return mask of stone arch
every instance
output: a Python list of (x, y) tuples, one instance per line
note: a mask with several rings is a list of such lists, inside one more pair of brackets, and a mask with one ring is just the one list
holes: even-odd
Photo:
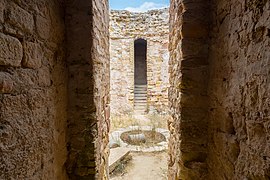
[(134, 62), (135, 60), (134, 67), (135, 69), (134, 74), (135, 84), (143, 85), (147, 85), (147, 48), (147, 40), (139, 38), (134, 41)]

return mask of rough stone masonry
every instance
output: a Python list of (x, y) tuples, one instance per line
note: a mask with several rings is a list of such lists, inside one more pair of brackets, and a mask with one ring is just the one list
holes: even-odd
[(109, 104), (109, 29), (108, 1), (41, 0), (37, 1), (29, 0), (0, 0), (0, 7), (0, 179), (45, 179), (49, 180), (74, 179), (108, 179), (108, 158)]
[(65, 30), (63, 2), (51, 0), (49, 1), (19, 1), (1, 0), (0, 3), (0, 179), (66, 179), (65, 161), (67, 156), (66, 141), (67, 105), (67, 73), (65, 54), (66, 54), (64, 44), (65, 38), (64, 34)]
[[(77, 179), (108, 179), (108, 133), (110, 125), (109, 98), (110, 65), (109, 54), (109, 15), (108, 2), (95, 0), (83, 1), (65, 0), (0, 0), (0, 7), (0, 179), (42, 179), (46, 180)], [(169, 104), (172, 117), (168, 124), (171, 134), (169, 153), (169, 179), (186, 180), (223, 180), (227, 179), (270, 180), (270, 117), (269, 113), (270, 101), (270, 0), (247, 0), (243, 1), (229, 0), (171, 0), (170, 10), (169, 71), (170, 75)]]
[(111, 111), (113, 115), (126, 114), (134, 112), (134, 106), (135, 102), (134, 97), (135, 87), (134, 89), (135, 68), (134, 63), (135, 59), (134, 54), (134, 41), (141, 38), (147, 41), (146, 59), (147, 67), (147, 111), (151, 113), (168, 113), (168, 97), (169, 77), (168, 66), (169, 54), (168, 49), (169, 17), (169, 12), (167, 8), (165, 9), (157, 10), (153, 10), (143, 13), (135, 13), (124, 11), (112, 10), (110, 14), (110, 64), (111, 74), (110, 81), (111, 87), (110, 91), (111, 99)]
[(270, 34), (270, 0), (248, 0), (244, 1), (224, 0), (172, 0), (170, 10), (170, 80), (171, 86), (169, 90), (170, 107), (172, 112), (173, 120), (169, 122), (171, 134), (169, 159), (169, 179), (201, 179), (214, 180), (235, 179), (265, 180), (270, 179), (270, 116), (269, 112), (270, 102)]

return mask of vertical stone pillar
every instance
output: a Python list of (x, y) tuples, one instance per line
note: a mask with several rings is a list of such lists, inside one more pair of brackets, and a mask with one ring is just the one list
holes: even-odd
[(95, 0), (81, 1), (67, 0), (66, 13), (67, 56), (67, 61), (69, 73), (69, 77), (68, 91), (69, 95), (68, 112), (68, 147), (69, 155), (67, 163), (67, 169), (70, 179), (108, 179), (108, 173), (107, 169), (108, 163), (108, 155), (109, 151), (108, 144), (109, 120), (109, 38), (108, 28), (109, 24), (108, 6), (108, 2)]
[(171, 134), (169, 149), (170, 160), (169, 163), (169, 179), (207, 179), (207, 168), (206, 164), (207, 150), (207, 109), (208, 105), (207, 100), (208, 57), (208, 35), (209, 19), (208, 15), (209, 7), (208, 1), (202, 0), (197, 1), (189, 0), (172, 0), (170, 10), (170, 43), (169, 47), (170, 55), (170, 82), (171, 86), (169, 90), (170, 107), (173, 117), (169, 122), (169, 127)]

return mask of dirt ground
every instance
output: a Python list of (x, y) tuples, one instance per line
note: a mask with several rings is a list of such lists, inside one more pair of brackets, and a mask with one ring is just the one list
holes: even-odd
[(166, 180), (167, 178), (167, 156), (168, 158), (167, 152), (157, 152), (153, 153), (131, 153), (132, 158), (128, 163), (120, 165), (117, 169), (117, 170), (118, 171), (111, 175), (111, 180)]

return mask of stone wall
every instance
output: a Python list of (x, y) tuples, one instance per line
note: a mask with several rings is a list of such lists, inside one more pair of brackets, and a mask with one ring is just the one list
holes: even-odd
[(169, 83), (168, 80), (168, 33), (168, 9), (163, 9), (161, 10), (152, 10), (145, 13), (134, 13), (126, 11), (117, 11), (113, 10), (111, 11), (110, 26), (110, 38), (111, 72), (111, 109), (113, 114), (122, 113), (128, 113), (133, 112), (134, 100), (134, 40), (141, 38), (147, 40), (147, 86), (148, 90), (147, 94), (148, 98), (148, 111), (157, 112), (167, 111), (168, 98), (167, 96)]
[(208, 6), (208, 1), (203, 0), (199, 1), (187, 0), (172, 0), (170, 10), (170, 42), (169, 44), (170, 58), (169, 66), (170, 80), (169, 97), (170, 103), (169, 105), (172, 116), (168, 123), (169, 129), (171, 133), (169, 145), (169, 171), (168, 173), (169, 179), (206, 179), (207, 171), (207, 166), (206, 162), (207, 154), (207, 112), (208, 108), (207, 95), (208, 63), (208, 29), (209, 25)]
[[(109, 51), (109, 18), (107, 1), (42, 0), (38, 1), (0, 0), (0, 173), (0, 179), (108, 179), (108, 156), (109, 106), (109, 84), (110, 74)], [(211, 7), (206, 0), (172, 0), (170, 10), (170, 61), (169, 65), (170, 81), (169, 97), (172, 117), (169, 121), (171, 136), (169, 148), (169, 179), (207, 179), (212, 180), (235, 179), (268, 180), (270, 176), (270, 146), (269, 91), (270, 4), (268, 0), (251, 0), (241, 1), (211, 0)], [(114, 12), (111, 30), (111, 44), (116, 46), (112, 60), (112, 64), (121, 58), (122, 63), (114, 64), (112, 89), (122, 94), (112, 94), (112, 98), (119, 97), (117, 104), (123, 103), (132, 107), (133, 77), (133, 41), (138, 38), (145, 38), (148, 42), (148, 53), (153, 52), (148, 59), (148, 71), (154, 74), (148, 76), (149, 102), (162, 104), (166, 98), (165, 93), (167, 89), (166, 76), (161, 75), (166, 73), (167, 45), (167, 32), (166, 9), (142, 14), (131, 13), (124, 11)], [(131, 19), (147, 22), (148, 31), (144, 31), (145, 23), (131, 24)], [(120, 69), (130, 69), (119, 74)], [(123, 74), (124, 82), (118, 82)], [(119, 88), (122, 84), (125, 88), (123, 92)], [(213, 25), (209, 29), (210, 19)]]
[(27, 0), (23, 1), (13, 0), (1, 0), (0, 3), (0, 173), (0, 179), (66, 179), (66, 173), (64, 164), (66, 160), (66, 140), (65, 136), (66, 132), (67, 104), (67, 72), (65, 59), (64, 42), (64, 10), (62, 6), (63, 1), (55, 0), (47, 0), (35, 1)]
[(110, 70), (109, 37), (109, 6), (107, 1), (94, 0), (93, 9), (94, 18), (93, 19), (93, 46), (92, 50), (93, 56), (93, 61), (94, 77), (94, 100), (96, 107), (96, 114), (98, 129), (98, 137), (95, 141), (96, 147), (95, 151), (96, 157), (96, 168), (97, 172), (96, 179), (104, 180), (108, 180), (109, 178), (108, 160), (109, 154), (109, 139), (108, 135), (110, 130), (110, 95), (109, 97), (110, 89)]
[(13, 1), (1, 0), (0, 5), (0, 132), (0, 179), (108, 179), (108, 162), (109, 100), (109, 14), (107, 1), (72, 1), (48, 0), (34, 1), (30, 0), (22, 1), (15, 0)]
[(212, 13), (213, 17), (213, 28), (211, 33), (210, 60), (209, 97), (210, 97), (209, 116), (209, 155), (208, 162), (210, 175), (209, 179), (217, 180), (228, 179), (258, 179), (263, 180), (270, 179), (270, 114), (269, 110), (270, 104), (270, 73), (269, 69), (270, 65), (270, 4), (269, 0), (250, 0), (244, 1), (222, 0), (220, 1), (214, 0)]
[[(270, 178), (269, 137), (270, 133), (269, 128), (269, 76), (269, 53), (270, 41), (269, 34), (270, 20), (269, 1), (265, 0), (261, 1), (254, 0), (240, 1), (213, 0), (210, 5), (203, 1), (181, 0), (171, 1), (170, 16), (170, 78), (171, 86), (169, 90), (170, 107), (172, 111), (173, 118), (169, 121), (171, 136), (169, 151), (170, 158), (169, 163), (169, 179), (207, 179), (211, 180), (236, 179), (260, 179), (265, 180)], [(211, 12), (210, 16), (206, 12)]]
[(109, 152), (108, 145), (109, 117), (109, 53), (109, 25), (108, 2), (95, 0), (91, 1), (75, 1), (71, 0), (67, 2), (66, 16), (67, 40), (67, 58), (69, 74), (69, 81), (68, 90), (69, 94), (68, 119), (68, 133), (69, 141), (68, 146), (69, 154), (69, 158), (67, 162), (67, 168), (70, 179), (108, 179), (108, 156)]

